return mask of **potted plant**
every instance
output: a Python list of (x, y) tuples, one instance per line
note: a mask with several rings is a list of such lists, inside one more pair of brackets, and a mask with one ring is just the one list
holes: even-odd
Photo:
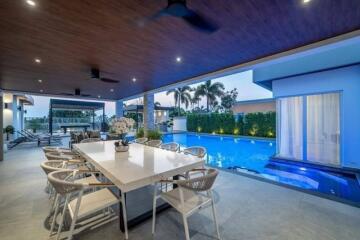
[(128, 118), (122, 117), (121, 118), (117, 118), (113, 119), (110, 125), (110, 131), (109, 129), (108, 139), (114, 139), (112, 140), (119, 139), (124, 139), (127, 134), (133, 127), (135, 123), (135, 122), (132, 118)]
[(173, 128), (173, 122), (171, 118), (170, 120), (169, 120), (166, 122), (167, 126), (167, 132), (172, 132)]
[(9, 136), (10, 134), (14, 134), (15, 129), (14, 128), (12, 125), (9, 125), (7, 126), (3, 129), (4, 134), (5, 132), (6, 134), (6, 141), (9, 141)]

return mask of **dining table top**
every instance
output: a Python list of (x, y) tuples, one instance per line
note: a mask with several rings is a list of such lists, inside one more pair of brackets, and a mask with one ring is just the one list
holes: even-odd
[(115, 141), (100, 141), (96, 142), (75, 144), (72, 147), (106, 177), (118, 187), (121, 191), (126, 192), (140, 188), (154, 183), (162, 179), (166, 179), (181, 174), (194, 168), (202, 167), (204, 163), (203, 159), (192, 155), (176, 152), (166, 150), (141, 144), (135, 143), (129, 144), (129, 150), (125, 152), (115, 152)]

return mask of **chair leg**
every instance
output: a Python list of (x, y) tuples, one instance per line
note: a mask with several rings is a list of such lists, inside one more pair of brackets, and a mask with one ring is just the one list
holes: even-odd
[(154, 187), (153, 205), (153, 212), (152, 227), (152, 234), (155, 234), (156, 217), (156, 210), (157, 194), (157, 184), (155, 184)]
[(80, 191), (76, 204), (75, 210), (71, 224), (70, 230), (69, 233), (68, 240), (71, 240), (72, 239), (75, 226), (75, 222), (76, 223), (79, 210), (82, 196), (83, 195), (83, 191), (84, 190)]
[(121, 193), (121, 199), (123, 214), (124, 225), (125, 231), (125, 239), (128, 239), (128, 233), (127, 220), (126, 205), (125, 198), (125, 194), (123, 193)]
[(67, 206), (68, 203), (70, 198), (70, 194), (69, 193), (66, 197), (64, 205), (64, 208), (62, 212), (62, 215), (58, 230), (57, 235), (57, 236), (56, 240), (59, 240), (60, 238), (61, 231), (63, 226), (64, 218), (66, 217), (64, 217), (66, 212)]
[(50, 213), (50, 215), (53, 208), (54, 206), (55, 208), (54, 216), (53, 218), (50, 231), (50, 236), (52, 235), (56, 220), (56, 216), (57, 216), (60, 203), (60, 197), (58, 193), (56, 196), (56, 197), (54, 205), (51, 209)]
[(211, 197), (212, 210), (214, 218), (214, 223), (216, 228), (217, 236), (218, 239), (221, 239), (219, 231), (218, 223), (217, 218), (216, 212), (214, 199), (212, 194), (211, 192), (209, 193)]
[(186, 240), (190, 240), (190, 238), (188, 224), (186, 215), (182, 214), (184, 227)]

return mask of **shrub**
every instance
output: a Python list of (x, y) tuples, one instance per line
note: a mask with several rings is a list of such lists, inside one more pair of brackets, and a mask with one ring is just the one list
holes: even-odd
[(213, 133), (227, 134), (256, 136), (261, 137), (275, 137), (276, 131), (276, 112), (270, 112), (264, 113), (258, 112), (260, 113), (249, 113), (244, 116), (240, 116), (236, 119), (232, 113), (223, 113), (199, 114), (193, 113), (187, 115), (187, 130), (192, 132)]
[(140, 128), (137, 130), (136, 137), (136, 138), (140, 138), (144, 137), (144, 128)]
[(158, 130), (148, 130), (147, 132), (147, 136), (149, 140), (160, 140), (162, 136), (162, 133)]

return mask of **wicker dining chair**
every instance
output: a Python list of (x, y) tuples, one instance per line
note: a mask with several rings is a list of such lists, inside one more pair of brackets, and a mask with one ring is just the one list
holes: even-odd
[(80, 143), (84, 143), (99, 142), (103, 140), (100, 138), (88, 138), (81, 140)]
[(147, 142), (146, 141), (146, 145), (153, 147), (160, 147), (162, 143), (162, 141), (160, 140), (151, 140)]
[(180, 145), (178, 143), (174, 142), (169, 142), (171, 143), (167, 143), (161, 144), (160, 148), (166, 150), (176, 152), (178, 152), (180, 148)]
[[(72, 170), (78, 170), (85, 171), (90, 169), (85, 165), (85, 163), (74, 160), (65, 161), (61, 160), (49, 160), (51, 161), (46, 161), (41, 163), (40, 165), (46, 175), (50, 174), (50, 173), (55, 171), (71, 169)], [(89, 174), (91, 175), (75, 180), (75, 182), (82, 183), (97, 183), (99, 182), (97, 178), (96, 178), (94, 174)], [(47, 189), (49, 194), (49, 198), (51, 198), (54, 194), (52, 186), (50, 185), (48, 181), (47, 180), (47, 184), (46, 189)]]
[(69, 154), (73, 153), (71, 149), (67, 148), (60, 147), (48, 146), (44, 146), (46, 147), (42, 147), (42, 149), (44, 152), (45, 153), (52, 152), (56, 152), (69, 153)]
[(154, 189), (153, 206), (153, 212), (152, 233), (155, 234), (156, 214), (157, 199), (161, 198), (162, 200), (166, 202), (179, 212), (182, 216), (184, 224), (184, 228), (185, 232), (186, 240), (190, 240), (189, 230), (188, 225), (187, 218), (207, 205), (211, 204), (213, 214), (214, 222), (218, 239), (220, 239), (220, 235), (218, 225), (213, 195), (212, 194), (212, 187), (219, 172), (215, 169), (195, 169), (192, 171), (202, 172), (205, 174), (199, 177), (183, 180), (161, 180), (160, 183), (168, 183), (177, 184), (178, 187), (166, 192), (161, 192), (158, 196), (158, 188), (156, 184)]
[[(107, 188), (114, 186), (112, 183), (81, 183), (73, 182), (73, 179), (79, 174), (85, 174), (96, 173), (93, 171), (84, 171), (63, 170), (52, 172), (48, 175), (48, 179), (57, 193), (54, 216), (52, 222), (50, 232), (50, 237), (53, 235), (56, 219), (62, 199), (65, 199), (63, 206), (62, 214), (57, 233), (56, 239), (60, 239), (60, 237), (63, 226), (65, 215), (69, 213), (71, 221), (70, 229), (67, 233), (67, 239), (71, 240), (73, 236), (87, 229), (93, 229), (117, 219), (117, 215), (111, 207), (121, 201)], [(93, 188), (100, 189), (93, 192), (85, 193), (85, 190)]]
[(148, 141), (148, 138), (144, 137), (142, 138), (138, 138), (134, 140), (135, 143), (144, 144)]
[(196, 156), (200, 158), (202, 158), (206, 155), (206, 151), (207, 152), (205, 148), (201, 146), (193, 146), (191, 147), (185, 148), (183, 151), (183, 153), (192, 155)]
[(52, 160), (61, 160), (66, 161), (70, 160), (74, 158), (75, 157), (71, 155), (63, 154), (60, 152), (48, 152), (46, 153), (45, 154), (45, 155), (47, 159), (47, 160), (51, 161)]

